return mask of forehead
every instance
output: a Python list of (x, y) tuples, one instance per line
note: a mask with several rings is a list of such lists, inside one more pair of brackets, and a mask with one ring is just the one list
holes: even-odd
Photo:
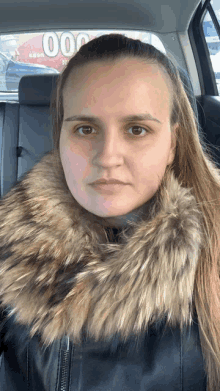
[(66, 81), (63, 91), (63, 101), (64, 109), (75, 105), (84, 107), (85, 100), (90, 107), (99, 104), (105, 99), (106, 103), (109, 103), (112, 95), (116, 99), (118, 103), (122, 101), (132, 105), (136, 100), (148, 99), (152, 105), (153, 100), (159, 104), (160, 100), (163, 108), (171, 106), (171, 84), (168, 77), (157, 64), (150, 64), (143, 61), (132, 58), (128, 58), (115, 61), (95, 62), (78, 67), (72, 70)]

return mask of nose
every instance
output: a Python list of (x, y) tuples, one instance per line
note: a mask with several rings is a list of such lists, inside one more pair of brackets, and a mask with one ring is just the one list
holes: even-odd
[(124, 146), (122, 138), (119, 135), (116, 131), (112, 132), (108, 131), (105, 135), (104, 134), (102, 140), (97, 143), (94, 143), (95, 156), (94, 156), (93, 160), (93, 164), (96, 165), (104, 167), (110, 167), (122, 165), (124, 160)]

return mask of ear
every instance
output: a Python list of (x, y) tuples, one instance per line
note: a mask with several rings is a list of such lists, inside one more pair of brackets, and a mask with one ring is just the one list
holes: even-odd
[(170, 150), (169, 157), (167, 165), (168, 165), (172, 164), (175, 157), (176, 149), (177, 130), (179, 126), (179, 123), (176, 123), (173, 127), (171, 134), (171, 145)]

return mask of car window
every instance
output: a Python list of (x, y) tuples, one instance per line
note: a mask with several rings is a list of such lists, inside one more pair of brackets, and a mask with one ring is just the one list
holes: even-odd
[(218, 94), (220, 95), (220, 38), (216, 29), (215, 22), (214, 24), (212, 10), (213, 10), (217, 20), (218, 25), (220, 26), (220, 1), (218, 0), (212, 0), (210, 3), (212, 8), (211, 13), (207, 10), (205, 17), (203, 21), (203, 29), (207, 45), (209, 52), (212, 65), (215, 76), (216, 81), (218, 90)]
[(17, 92), (20, 80), (22, 76), (30, 74), (60, 73), (68, 61), (71, 56), (79, 50), (81, 46), (96, 37), (114, 32), (122, 33), (128, 37), (140, 40), (153, 45), (162, 52), (166, 53), (165, 48), (160, 39), (154, 34), (142, 31), (108, 30), (94, 30), (78, 31), (74, 30), (68, 31), (63, 31), (30, 33), (26, 33), (0, 36), (0, 92)]

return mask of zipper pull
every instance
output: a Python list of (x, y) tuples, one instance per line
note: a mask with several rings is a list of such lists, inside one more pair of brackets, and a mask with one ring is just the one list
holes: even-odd
[(66, 350), (69, 351), (69, 336), (65, 337), (67, 338), (67, 346)]

